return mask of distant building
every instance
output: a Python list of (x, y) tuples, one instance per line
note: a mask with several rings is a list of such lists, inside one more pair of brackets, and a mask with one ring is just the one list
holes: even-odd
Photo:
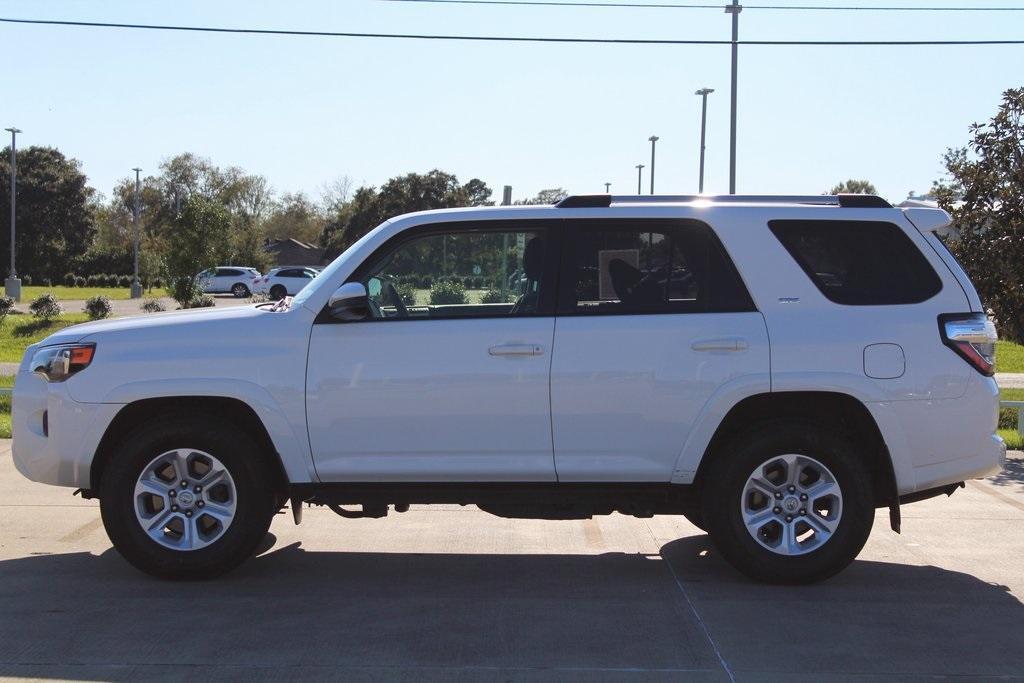
[(275, 266), (318, 266), (323, 264), (324, 250), (315, 245), (289, 238), (287, 239), (267, 239), (264, 244), (264, 250), (270, 254)]

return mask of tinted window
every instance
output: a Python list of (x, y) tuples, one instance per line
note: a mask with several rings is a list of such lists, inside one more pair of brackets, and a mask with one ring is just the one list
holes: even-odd
[(238, 276), (243, 274), (240, 270), (228, 268), (221, 268), (217, 270), (217, 276), (226, 277), (233, 277)]
[(932, 297), (941, 290), (941, 280), (907, 235), (897, 226), (890, 223), (870, 221), (771, 221), (768, 226), (824, 295), (833, 302), (849, 305), (891, 305), (919, 303)]
[(474, 230), (463, 228), (444, 232), (436, 232), (404, 240), (396, 247), (384, 247), (380, 259), (371, 259), (371, 265), (355, 279), (366, 285), (371, 301), (371, 316), (376, 319), (396, 320), (534, 315), (542, 312), (541, 297), (547, 290), (545, 271), (547, 248), (545, 232), (540, 229)]
[(578, 227), (570, 238), (571, 255), (566, 292), (561, 308), (563, 312), (581, 314), (603, 314), (715, 312), (754, 310), (753, 305), (733, 266), (715, 236), (706, 225), (693, 221), (604, 221)]

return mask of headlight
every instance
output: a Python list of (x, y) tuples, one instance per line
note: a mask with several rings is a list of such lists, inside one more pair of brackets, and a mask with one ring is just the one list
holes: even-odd
[(31, 371), (51, 382), (61, 382), (87, 367), (91, 362), (94, 356), (95, 344), (70, 344), (44, 347), (36, 351), (32, 358), (30, 366)]

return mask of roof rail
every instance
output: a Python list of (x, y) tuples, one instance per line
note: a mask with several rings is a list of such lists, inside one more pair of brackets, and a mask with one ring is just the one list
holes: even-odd
[(616, 203), (689, 203), (699, 201), (713, 203), (760, 203), (803, 204), (821, 206), (837, 206), (845, 208), (892, 208), (891, 204), (884, 199), (875, 195), (842, 194), (838, 195), (615, 195), (576, 195), (567, 197), (556, 204), (557, 208), (605, 208)]

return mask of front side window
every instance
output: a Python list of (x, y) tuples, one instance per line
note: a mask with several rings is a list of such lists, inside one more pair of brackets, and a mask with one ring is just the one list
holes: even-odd
[(568, 275), (570, 287), (564, 290), (561, 312), (573, 314), (628, 314), (745, 311), (753, 309), (753, 305), (732, 264), (708, 226), (692, 221), (634, 221), (624, 220), (583, 226), (576, 230), (571, 239), (572, 259)]
[(906, 234), (893, 223), (870, 221), (811, 220), (777, 220), (768, 222), (770, 229), (822, 293), (832, 302), (848, 305), (891, 305), (921, 303), (941, 291), (942, 283), (932, 267)]
[(534, 315), (542, 312), (541, 297), (545, 290), (546, 240), (544, 230), (511, 230), (501, 231), (468, 229), (439, 232), (412, 238), (389, 250), (357, 279), (368, 288), (372, 318), (389, 320), (515, 316)]

